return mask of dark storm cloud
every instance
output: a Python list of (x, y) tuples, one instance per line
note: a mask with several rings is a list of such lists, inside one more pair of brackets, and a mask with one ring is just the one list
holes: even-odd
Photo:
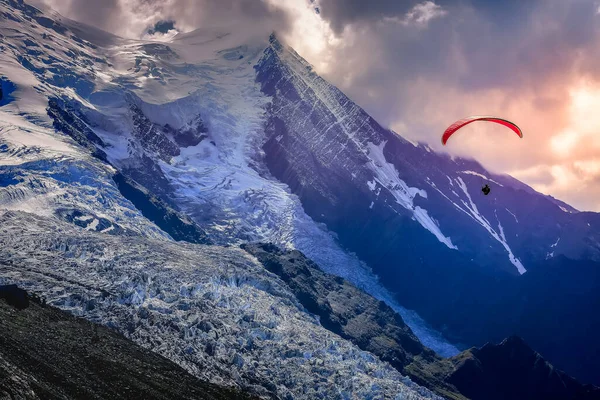
[(385, 17), (392, 17), (405, 14), (416, 2), (413, 0), (373, 0), (369, 1), (359, 0), (321, 0), (319, 3), (321, 16), (330, 22), (335, 32), (340, 33), (346, 25), (357, 23), (367, 23), (381, 19)]
[(165, 34), (169, 32), (171, 30), (175, 29), (175, 21), (170, 20), (164, 21), (166, 20), (161, 20), (157, 22), (156, 22), (154, 26), (148, 30), (149, 35), (150, 34), (161, 33)]
[[(328, 19), (336, 29), (341, 31), (346, 26), (354, 26), (369, 38), (362, 41), (370, 44), (364, 51), (372, 51), (374, 46), (388, 59), (382, 62), (391, 70), (400, 73), (403, 79), (417, 75), (447, 78), (467, 88), (531, 84), (555, 73), (569, 69), (581, 52), (596, 44), (598, 30), (598, 18), (592, 1), (560, 2), (556, 0), (544, 1), (493, 1), (474, 0), (469, 2), (448, 0), (435, 2), (446, 12), (445, 18), (432, 19), (425, 30), (401, 24), (376, 24), (372, 19), (382, 20), (386, 17), (402, 17), (419, 2), (383, 0), (364, 2), (356, 0), (321, 0), (322, 17)], [(456, 58), (459, 52), (465, 65), (460, 65)], [(377, 72), (375, 79), (388, 79)], [(598, 58), (590, 54), (589, 61), (594, 62)], [(592, 63), (588, 70), (592, 72), (596, 63)]]
[[(396, 17), (404, 15), (414, 6), (425, 1), (413, 0), (372, 0), (368, 1), (360, 0), (319, 0), (321, 16), (330, 22), (333, 29), (339, 33), (348, 25), (352, 24), (371, 23), (386, 17)], [(508, 21), (518, 20), (524, 10), (530, 9), (540, 0), (506, 0), (502, 1), (492, 0), (440, 0), (434, 2), (443, 7), (451, 7), (457, 5), (470, 6), (489, 16), (492, 23), (500, 21), (504, 18)]]

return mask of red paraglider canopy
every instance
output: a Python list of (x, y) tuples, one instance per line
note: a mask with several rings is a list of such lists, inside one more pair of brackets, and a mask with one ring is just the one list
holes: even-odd
[(445, 145), (450, 136), (463, 127), (473, 122), (478, 121), (487, 121), (497, 123), (505, 126), (509, 128), (515, 132), (518, 136), (522, 138), (523, 134), (520, 128), (515, 124), (507, 120), (500, 118), (489, 116), (472, 116), (460, 120), (454, 123), (449, 127), (447, 128), (442, 137), (442, 144)]

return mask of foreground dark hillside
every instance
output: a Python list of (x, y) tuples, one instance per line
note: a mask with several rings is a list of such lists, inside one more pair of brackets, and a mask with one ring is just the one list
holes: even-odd
[(50, 306), (43, 306), (34, 301), (25, 301), (29, 305), (23, 309), (18, 309), (26, 305), (18, 293), (7, 299), (0, 299), (0, 398), (5, 399), (220, 399), (250, 399), (251, 397), (197, 379), (172, 362), (131, 342), (112, 330), (86, 321)]

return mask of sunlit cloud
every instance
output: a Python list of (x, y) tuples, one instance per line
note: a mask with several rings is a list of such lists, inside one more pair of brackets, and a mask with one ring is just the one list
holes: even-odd
[(337, 47), (341, 45), (342, 39), (336, 36), (328, 23), (321, 18), (318, 12), (318, 4), (304, 0), (267, 0), (272, 7), (278, 8), (290, 15), (290, 24), (287, 29), (283, 34), (283, 39), (300, 54), (309, 61), (322, 73), (328, 73), (334, 66), (336, 61), (334, 52)]
[(540, 165), (527, 170), (523, 170), (515, 171), (514, 176), (529, 183), (535, 189), (543, 193), (548, 193), (569, 203), (574, 205), (581, 210), (600, 210), (600, 161), (593, 159), (576, 162), (552, 165)]
[(417, 4), (412, 8), (402, 17), (387, 17), (383, 18), (384, 22), (400, 23), (406, 25), (414, 25), (422, 27), (426, 26), (431, 20), (445, 16), (448, 12), (432, 1), (425, 1)]
[(590, 151), (595, 152), (600, 157), (600, 123), (600, 92), (600, 88), (585, 82), (570, 91), (570, 102), (568, 106), (570, 118), (566, 130), (560, 132), (551, 138), (551, 145), (554, 152), (559, 156), (568, 158), (574, 155), (584, 156), (589, 155)]
[[(578, 208), (600, 210), (600, 204), (590, 200), (589, 193), (600, 194), (600, 181), (594, 162), (600, 159), (600, 61), (600, 2), (596, 0), (561, 1), (557, 0), (498, 1), (484, 0), (370, 0), (105, 0), (101, 2), (82, 0), (44, 0), (65, 15), (127, 37), (169, 41), (173, 32), (148, 35), (148, 28), (162, 20), (174, 20), (178, 31), (185, 32), (201, 27), (246, 30), (255, 34), (266, 35), (273, 30), (314, 66), (317, 72), (341, 89), (382, 124), (414, 141), (428, 142), (434, 149), (476, 159), (493, 172), (511, 174), (539, 190), (569, 202)], [(484, 123), (470, 126), (445, 147), (438, 142), (443, 130), (456, 119), (477, 114), (498, 115), (516, 122), (525, 132), (522, 140), (499, 127)]]

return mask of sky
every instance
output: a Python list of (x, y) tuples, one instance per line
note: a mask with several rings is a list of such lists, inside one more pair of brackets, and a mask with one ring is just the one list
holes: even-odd
[[(565, 201), (583, 211), (600, 211), (600, 37), (600, 0), (207, 0), (105, 0), (98, 2), (83, 0), (41, 0), (64, 15), (126, 37), (134, 38), (168, 36), (180, 31), (184, 32), (208, 25), (231, 26), (266, 35), (273, 30), (313, 65), (318, 73), (341, 89), (383, 125), (412, 140), (428, 143), (433, 149), (476, 159), (492, 172), (510, 174), (540, 191)], [(456, 120), (469, 115), (496, 115), (510, 120), (522, 127), (524, 138), (520, 139), (506, 128), (489, 123), (476, 123), (465, 128), (443, 147), (439, 140), (446, 127)]]

